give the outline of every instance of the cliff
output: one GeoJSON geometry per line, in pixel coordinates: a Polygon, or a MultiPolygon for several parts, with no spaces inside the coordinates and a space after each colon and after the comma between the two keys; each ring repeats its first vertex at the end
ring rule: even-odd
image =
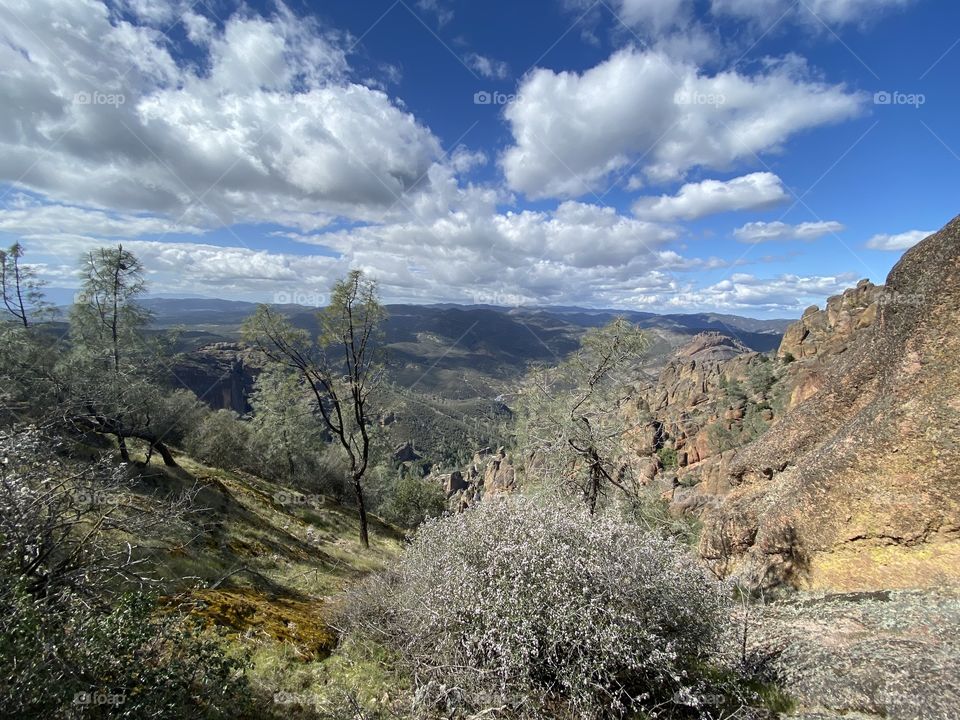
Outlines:
{"type": "Polygon", "coordinates": [[[735,576],[753,588],[768,588],[787,583],[803,587],[853,589],[935,586],[960,580],[960,236],[959,218],[908,251],[891,271],[883,287],[865,283],[829,301],[825,310],[811,309],[785,335],[778,355],[790,362],[784,380],[790,395],[785,414],[757,439],[735,452],[711,490],[714,508],[705,513],[700,552],[719,572],[735,576]]]}

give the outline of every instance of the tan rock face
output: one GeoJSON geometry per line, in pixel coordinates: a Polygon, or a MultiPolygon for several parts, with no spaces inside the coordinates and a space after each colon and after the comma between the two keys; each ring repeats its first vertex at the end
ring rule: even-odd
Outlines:
{"type": "Polygon", "coordinates": [[[425,479],[438,483],[447,495],[449,509],[455,512],[463,511],[486,496],[514,490],[516,486],[516,470],[509,460],[503,447],[494,452],[489,448],[482,449],[477,452],[469,466],[463,469],[444,474],[431,474],[425,479]]]}
{"type": "Polygon", "coordinates": [[[238,343],[221,342],[208,345],[179,357],[172,369],[179,387],[180,382],[215,409],[228,409],[241,414],[249,410],[248,400],[256,377],[260,370],[255,354],[248,348],[238,343]]]}
{"type": "MultiPolygon", "coordinates": [[[[765,365],[772,369],[776,364],[760,354],[749,350],[736,340],[718,333],[702,333],[691,339],[663,368],[656,381],[640,389],[625,411],[635,426],[627,438],[627,447],[636,459],[632,462],[634,474],[642,484],[656,482],[666,488],[672,487],[674,478],[684,485],[693,486],[716,471],[713,463],[706,463],[727,449],[727,443],[740,434],[748,415],[757,414],[764,426],[775,420],[775,413],[764,396],[751,388],[750,375],[765,365]],[[652,461],[662,448],[676,451],[676,467],[665,467],[652,461]]],[[[699,506],[699,502],[684,501],[684,507],[699,506]]]]}
{"type": "Polygon", "coordinates": [[[754,442],[739,450],[715,480],[716,508],[707,512],[699,552],[721,572],[732,574],[756,589],[782,584],[843,589],[931,585],[960,581],[960,567],[943,559],[957,556],[960,539],[960,222],[960,217],[907,252],[889,275],[884,287],[864,283],[830,300],[824,310],[809,311],[787,332],[779,352],[798,359],[788,365],[792,389],[788,411],[754,442]]]}
{"type": "Polygon", "coordinates": [[[863,279],[857,286],[829,299],[823,311],[814,305],[806,309],[801,319],[787,329],[778,352],[780,359],[790,356],[796,359],[838,354],[845,351],[861,330],[870,327],[877,321],[879,309],[892,295],[887,287],[874,285],[863,279]]]}

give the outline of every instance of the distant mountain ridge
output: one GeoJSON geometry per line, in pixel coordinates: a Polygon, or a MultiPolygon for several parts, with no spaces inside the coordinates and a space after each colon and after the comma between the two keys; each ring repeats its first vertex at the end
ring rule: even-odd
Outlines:
{"type": "MultiPolygon", "coordinates": [[[[660,313],[612,308],[590,308],[574,306],[502,306],[485,304],[434,303],[424,304],[394,303],[386,305],[388,309],[420,308],[430,310],[458,310],[465,311],[484,310],[513,315],[541,314],[567,316],[581,316],[583,323],[587,317],[606,318],[622,315],[639,324],[667,324],[700,331],[716,329],[725,325],[733,329],[749,332],[782,334],[795,320],[791,318],[759,319],[723,313],[660,313]]],[[[176,319],[183,314],[197,317],[207,313],[221,313],[228,317],[247,317],[259,303],[244,301],[197,297],[179,298],[148,298],[141,303],[156,314],[158,321],[163,322],[176,319]]],[[[279,308],[292,312],[299,311],[313,311],[318,308],[294,304],[274,304],[279,308]]]]}
{"type": "MultiPolygon", "coordinates": [[[[399,334],[421,331],[434,331],[453,335],[454,341],[465,334],[488,336],[494,332],[507,331],[513,323],[552,336],[559,327],[584,329],[604,324],[616,316],[623,316],[642,327],[670,331],[690,336],[705,331],[716,331],[738,339],[754,351],[768,351],[776,348],[783,333],[793,321],[789,319],[760,320],[733,315],[713,313],[669,314],[612,309],[597,309],[573,307],[505,307],[489,305],[463,305],[441,303],[424,305],[402,304],[388,304],[387,334],[395,338],[399,334]],[[475,321],[479,328],[470,329],[475,321]]],[[[193,330],[196,326],[221,326],[227,337],[235,336],[238,325],[255,310],[257,303],[242,301],[200,298],[148,298],[141,303],[153,313],[155,325],[162,327],[181,325],[193,330]]],[[[303,323],[319,308],[289,304],[273,306],[303,323]]],[[[530,337],[529,329],[518,333],[510,330],[508,336],[521,335],[539,345],[544,338],[530,337]]]]}
{"type": "MultiPolygon", "coordinates": [[[[720,332],[745,348],[768,352],[778,347],[782,334],[747,318],[706,316],[659,316],[652,313],[618,313],[614,311],[567,308],[560,312],[538,309],[480,306],[391,304],[383,330],[391,391],[385,402],[385,431],[395,443],[416,440],[417,448],[440,460],[454,460],[443,456],[451,445],[469,447],[472,442],[494,443],[496,431],[480,431],[487,423],[496,426],[504,412],[500,398],[513,392],[517,380],[532,363],[555,364],[578,347],[585,330],[604,324],[618,314],[623,314],[649,330],[652,342],[644,364],[645,373],[655,374],[678,347],[700,332],[720,332]]],[[[259,369],[255,358],[239,343],[240,323],[254,311],[255,303],[225,300],[153,298],[145,301],[158,329],[181,326],[179,349],[183,352],[172,369],[171,385],[188,388],[212,406],[243,413],[249,410],[248,400],[259,369]]],[[[292,305],[277,306],[295,325],[311,332],[317,331],[317,308],[292,305]]]]}

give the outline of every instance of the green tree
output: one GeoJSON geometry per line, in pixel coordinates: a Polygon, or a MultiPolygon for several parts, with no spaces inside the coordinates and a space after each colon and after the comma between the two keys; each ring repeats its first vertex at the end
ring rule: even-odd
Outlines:
{"type": "Polygon", "coordinates": [[[678,466],[678,456],[677,452],[674,448],[664,447],[657,451],[657,454],[663,467],[669,470],[676,469],[678,466]]]}
{"type": "Polygon", "coordinates": [[[205,415],[186,440],[186,450],[193,456],[208,464],[221,468],[251,470],[250,446],[251,441],[249,424],[239,419],[235,413],[229,410],[221,409],[205,415]]]}
{"type": "Polygon", "coordinates": [[[49,318],[50,304],[45,301],[42,288],[44,284],[37,279],[33,269],[22,264],[24,249],[18,242],[6,251],[0,251],[0,364],[0,423],[5,424],[19,417],[35,416],[52,407],[55,396],[56,384],[52,381],[53,369],[61,353],[56,335],[42,330],[42,323],[49,318]]]}
{"type": "Polygon", "coordinates": [[[308,482],[309,475],[316,475],[319,452],[326,444],[322,427],[317,421],[310,392],[298,375],[281,366],[268,366],[257,378],[250,400],[253,409],[252,428],[265,475],[278,479],[285,479],[299,485],[308,482]]]}
{"type": "Polygon", "coordinates": [[[150,320],[150,314],[138,304],[146,289],[143,266],[138,258],[118,244],[117,248],[99,248],[83,256],[80,271],[82,283],[78,301],[71,311],[71,330],[74,341],[90,353],[110,359],[114,376],[119,376],[124,368],[125,350],[141,344],[143,332],[150,320]]]}
{"type": "Polygon", "coordinates": [[[433,481],[407,475],[394,478],[385,491],[385,497],[379,510],[381,516],[391,522],[406,528],[415,528],[428,518],[440,516],[447,507],[446,497],[439,485],[433,481]]]}
{"type": "Polygon", "coordinates": [[[5,309],[12,319],[24,328],[30,327],[33,318],[44,316],[49,310],[49,304],[45,301],[42,289],[44,284],[36,275],[34,269],[20,263],[25,251],[20,243],[14,243],[7,251],[0,250],[0,295],[5,309]]]}
{"type": "Polygon", "coordinates": [[[591,512],[596,510],[598,500],[609,485],[628,491],[616,466],[623,452],[623,436],[632,426],[624,416],[621,407],[630,396],[640,359],[649,347],[649,339],[641,330],[621,317],[604,327],[589,330],[583,338],[580,349],[556,367],[535,369],[524,380],[518,399],[519,420],[518,437],[521,448],[530,456],[528,467],[566,485],[571,483],[580,490],[591,512]]]}
{"type": "Polygon", "coordinates": [[[334,286],[329,305],[318,313],[321,331],[315,339],[307,332],[294,326],[268,306],[262,304],[244,326],[244,335],[271,363],[297,375],[313,395],[318,419],[346,454],[360,521],[360,537],[363,547],[369,547],[368,525],[364,495],[364,477],[370,464],[372,413],[371,398],[382,384],[382,366],[377,335],[386,313],[379,299],[375,282],[365,277],[361,271],[352,271],[334,286]]]}
{"type": "Polygon", "coordinates": [[[742,402],[747,400],[747,393],[739,379],[723,375],[721,379],[721,386],[725,391],[730,400],[734,402],[742,402]]]}
{"type": "Polygon", "coordinates": [[[761,360],[747,372],[747,382],[751,391],[757,396],[764,398],[768,395],[775,384],[777,379],[774,370],[774,364],[765,356],[760,356],[761,360]]]}
{"type": "Polygon", "coordinates": [[[128,437],[144,440],[161,455],[166,465],[176,466],[173,457],[155,426],[155,417],[162,412],[164,396],[158,385],[158,348],[147,339],[146,331],[151,315],[138,303],[146,289],[143,266],[137,257],[119,245],[115,248],[99,248],[83,256],[81,266],[81,291],[70,315],[71,354],[62,369],[67,384],[66,393],[74,407],[73,420],[84,429],[115,437],[123,460],[129,462],[128,437]]]}

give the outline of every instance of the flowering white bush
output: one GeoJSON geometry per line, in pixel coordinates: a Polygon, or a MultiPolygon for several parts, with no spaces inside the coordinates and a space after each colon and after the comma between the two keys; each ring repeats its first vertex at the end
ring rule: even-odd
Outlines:
{"type": "Polygon", "coordinates": [[[690,705],[689,699],[708,690],[698,676],[718,641],[730,591],[703,573],[684,547],[609,515],[591,516],[585,509],[542,503],[516,496],[486,501],[461,514],[426,522],[395,569],[360,586],[348,600],[347,629],[392,648],[413,680],[418,708],[468,713],[496,709],[509,716],[600,717],[690,705]]]}

